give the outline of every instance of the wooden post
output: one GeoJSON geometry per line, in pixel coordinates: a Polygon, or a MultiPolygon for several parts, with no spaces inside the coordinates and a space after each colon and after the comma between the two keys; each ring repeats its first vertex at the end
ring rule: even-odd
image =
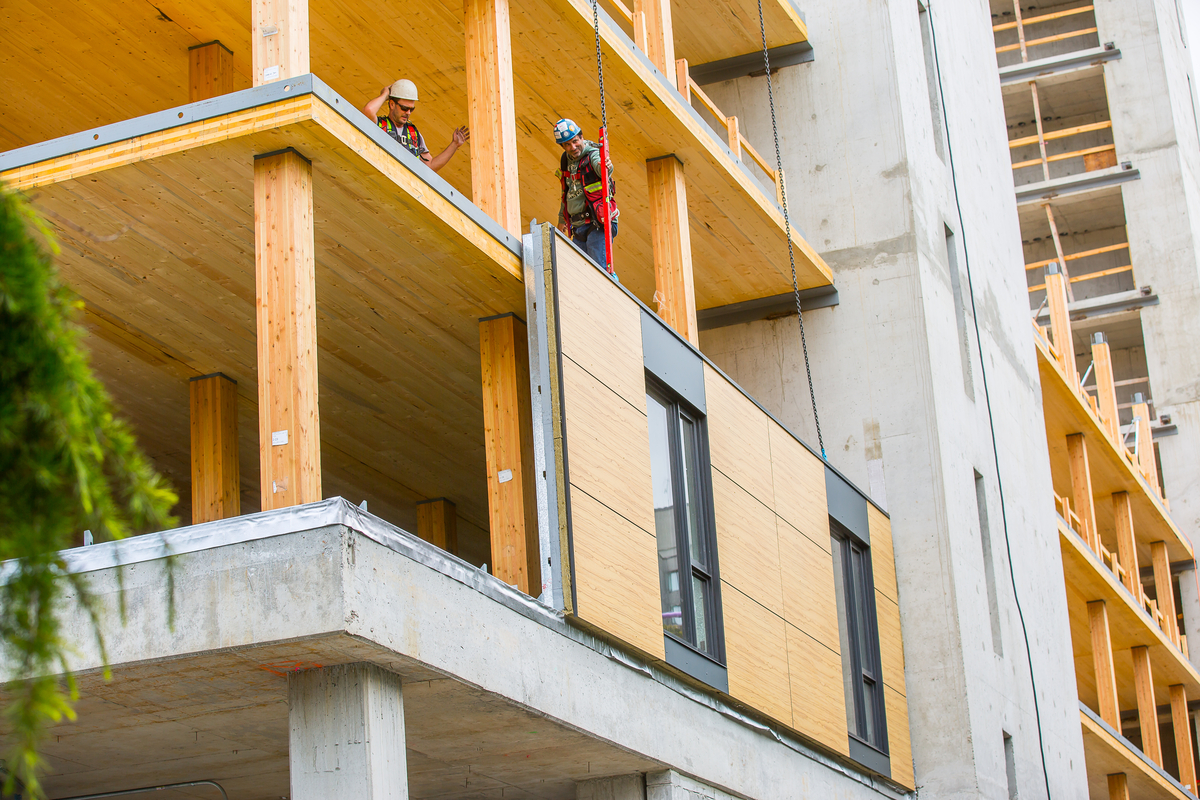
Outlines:
{"type": "Polygon", "coordinates": [[[1116,533],[1118,558],[1125,571],[1123,581],[1126,587],[1133,595],[1136,601],[1140,604],[1141,590],[1140,575],[1131,500],[1127,492],[1117,492],[1112,495],[1114,517],[1116,533]]]}
{"type": "Polygon", "coordinates": [[[686,102],[690,104],[691,99],[690,82],[690,76],[688,68],[688,63],[686,59],[678,59],[676,62],[676,81],[678,90],[683,96],[686,102]]]}
{"type": "Polygon", "coordinates": [[[1031,93],[1033,103],[1038,141],[1041,161],[1043,170],[1044,180],[1048,181],[1050,177],[1045,136],[1044,131],[1040,108],[1039,96],[1036,81],[1030,81],[1029,86],[1031,93]]]}
{"type": "Polygon", "coordinates": [[[1157,490],[1158,486],[1157,466],[1153,443],[1149,405],[1142,400],[1142,394],[1134,394],[1132,410],[1134,418],[1138,420],[1136,424],[1137,434],[1137,457],[1140,469],[1149,484],[1157,490]]]}
{"type": "Polygon", "coordinates": [[[262,511],[322,500],[318,397],[313,206],[310,162],[292,148],[255,157],[254,161],[260,465],[262,511]]]}
{"type": "Polygon", "coordinates": [[[1142,740],[1142,752],[1161,767],[1163,762],[1158,721],[1157,705],[1155,699],[1152,670],[1148,647],[1141,646],[1132,648],[1139,723],[1142,740]]]}
{"type": "Polygon", "coordinates": [[[1028,56],[1024,28],[1023,19],[1020,6],[1020,0],[1013,0],[1013,3],[1018,35],[1021,58],[1022,62],[1028,62],[1028,56]]]}
{"type": "Polygon", "coordinates": [[[1115,443],[1120,441],[1120,427],[1113,372],[1111,353],[1104,333],[1098,332],[1092,336],[1092,351],[1097,390],[1097,402],[1105,426],[1115,443]]]}
{"type": "Polygon", "coordinates": [[[659,71],[669,77],[672,73],[672,67],[675,63],[673,32],[670,0],[634,0],[634,15],[645,13],[645,52],[649,59],[659,71]]]}
{"type": "Polygon", "coordinates": [[[1066,375],[1068,384],[1073,388],[1077,388],[1079,383],[1073,348],[1073,338],[1067,304],[1066,281],[1065,275],[1059,271],[1058,264],[1052,264],[1047,267],[1045,276],[1047,297],[1054,343],[1066,375]]]}
{"type": "Polygon", "coordinates": [[[739,124],[737,116],[726,117],[727,136],[729,147],[735,158],[741,160],[742,156],[741,151],[739,124]]]}
{"type": "Polygon", "coordinates": [[[189,386],[190,404],[192,524],[240,516],[240,487],[236,382],[219,373],[191,379],[189,386]]]}
{"type": "Polygon", "coordinates": [[[686,190],[682,164],[674,155],[647,161],[647,168],[652,242],[659,316],[691,343],[698,347],[698,332],[696,316],[695,295],[686,190]]]}
{"type": "Polygon", "coordinates": [[[1100,553],[1100,544],[1098,532],[1086,442],[1082,433],[1078,433],[1066,436],[1074,505],[1082,526],[1085,540],[1095,553],[1100,553]]]}
{"type": "Polygon", "coordinates": [[[470,150],[472,193],[475,204],[517,238],[521,236],[521,225],[511,42],[508,0],[464,0],[468,117],[471,134],[470,150]]]}
{"type": "Polygon", "coordinates": [[[189,102],[195,102],[230,93],[234,90],[234,74],[232,54],[219,40],[189,47],[189,102]]]}
{"type": "Polygon", "coordinates": [[[424,540],[452,554],[457,554],[457,548],[456,505],[446,498],[438,498],[417,503],[418,518],[417,535],[424,540]]]}
{"type": "Polygon", "coordinates": [[[256,86],[305,74],[310,72],[309,14],[308,0],[251,0],[251,38],[253,77],[252,84],[256,86]]]}
{"type": "Polygon", "coordinates": [[[1058,269],[1061,273],[1063,278],[1066,296],[1069,301],[1074,301],[1073,292],[1070,284],[1069,275],[1066,265],[1066,261],[1055,219],[1050,203],[1044,203],[1043,207],[1046,213],[1058,261],[1058,269]]]}
{"type": "Polygon", "coordinates": [[[1169,686],[1172,714],[1172,719],[1180,782],[1192,792],[1196,792],[1196,774],[1191,735],[1191,722],[1185,685],[1180,684],[1169,686]]]}
{"type": "Polygon", "coordinates": [[[1151,542],[1151,554],[1157,605],[1163,615],[1165,628],[1164,632],[1175,645],[1179,648],[1179,633],[1174,595],[1173,583],[1166,541],[1151,542]]]}
{"type": "Polygon", "coordinates": [[[529,373],[527,327],[513,313],[480,320],[480,338],[491,550],[494,561],[493,575],[533,596],[542,593],[534,477],[532,419],[529,373]]]}
{"type": "Polygon", "coordinates": [[[1101,718],[1116,730],[1120,732],[1120,712],[1119,708],[1110,632],[1105,601],[1101,600],[1087,603],[1095,674],[1101,718]]]}
{"type": "Polygon", "coordinates": [[[1126,773],[1117,773],[1107,775],[1109,795],[1109,800],[1131,800],[1128,788],[1127,777],[1126,773]]]}
{"type": "Polygon", "coordinates": [[[646,24],[646,14],[642,11],[632,12],[635,46],[644,53],[648,51],[646,24]]]}

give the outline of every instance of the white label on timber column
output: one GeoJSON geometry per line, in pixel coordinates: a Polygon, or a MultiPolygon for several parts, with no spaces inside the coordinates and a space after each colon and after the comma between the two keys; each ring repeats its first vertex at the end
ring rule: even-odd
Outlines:
{"type": "Polygon", "coordinates": [[[281,430],[279,431],[273,431],[271,435],[271,441],[273,446],[287,445],[289,440],[288,435],[288,430],[281,430]]]}
{"type": "Polygon", "coordinates": [[[263,76],[264,82],[271,82],[279,79],[280,75],[280,66],[276,65],[264,68],[263,76]]]}
{"type": "Polygon", "coordinates": [[[513,478],[513,474],[511,469],[506,469],[498,472],[498,481],[502,484],[511,481],[513,478]]]}

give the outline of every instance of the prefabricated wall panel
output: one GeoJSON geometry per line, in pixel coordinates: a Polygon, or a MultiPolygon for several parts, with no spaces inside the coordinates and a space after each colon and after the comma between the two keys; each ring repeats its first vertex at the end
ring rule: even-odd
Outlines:
{"type": "MultiPolygon", "coordinates": [[[[849,756],[848,737],[824,463],[711,364],[703,362],[703,374],[729,696],[831,751],[849,756]]],[[[567,539],[572,565],[566,606],[575,619],[665,662],[645,397],[646,373],[640,330],[642,309],[636,300],[554,232],[535,272],[545,277],[548,359],[559,377],[548,401],[560,407],[556,443],[562,456],[568,514],[557,533],[567,539]]],[[[911,787],[912,773],[895,576],[888,516],[868,504],[885,688],[892,780],[911,787]]]]}

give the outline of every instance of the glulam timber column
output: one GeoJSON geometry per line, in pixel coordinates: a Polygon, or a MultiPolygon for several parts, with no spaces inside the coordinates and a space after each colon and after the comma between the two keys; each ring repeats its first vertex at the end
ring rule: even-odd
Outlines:
{"type": "Polygon", "coordinates": [[[1148,646],[1133,647],[1131,651],[1133,661],[1139,724],[1142,740],[1142,750],[1144,754],[1161,767],[1163,762],[1157,708],[1154,691],[1153,675],[1148,646]]]}
{"type": "Polygon", "coordinates": [[[489,510],[492,574],[530,596],[541,594],[541,578],[534,475],[532,417],[530,390],[527,329],[524,322],[511,313],[480,320],[481,364],[489,510]]]}
{"type": "Polygon", "coordinates": [[[471,132],[470,151],[472,190],[474,203],[516,237],[521,234],[515,115],[508,0],[464,0],[468,117],[471,132]]]}
{"type": "Polygon", "coordinates": [[[1151,486],[1157,491],[1159,487],[1156,460],[1154,449],[1149,406],[1141,393],[1134,393],[1132,411],[1134,417],[1137,433],[1137,458],[1141,472],[1151,486]]]}
{"type": "Polygon", "coordinates": [[[237,383],[220,373],[190,379],[189,387],[190,403],[190,440],[192,523],[197,524],[240,516],[240,486],[237,409],[237,383]]]}
{"type": "Polygon", "coordinates": [[[1109,800],[1131,800],[1128,785],[1126,773],[1116,773],[1107,775],[1107,779],[1109,794],[1109,800]]]}
{"type": "Polygon", "coordinates": [[[1116,532],[1118,560],[1124,570],[1122,581],[1133,596],[1136,603],[1140,605],[1142,593],[1131,500],[1127,492],[1119,492],[1112,495],[1115,528],[1116,532]]]}
{"type": "Polygon", "coordinates": [[[1166,541],[1151,542],[1152,565],[1157,607],[1163,616],[1164,631],[1170,640],[1179,647],[1179,632],[1174,595],[1174,586],[1166,541]]]}
{"type": "Polygon", "coordinates": [[[1084,529],[1081,533],[1088,544],[1096,553],[1100,554],[1099,541],[1087,448],[1087,444],[1083,434],[1079,433],[1066,436],[1073,497],[1077,514],[1084,529]]]}
{"type": "Polygon", "coordinates": [[[1065,372],[1068,384],[1073,388],[1078,387],[1078,374],[1074,356],[1073,339],[1068,308],[1068,284],[1065,275],[1060,271],[1058,262],[1046,267],[1045,287],[1052,331],[1054,338],[1054,344],[1065,372]]]}
{"type": "Polygon", "coordinates": [[[234,90],[234,74],[232,54],[219,40],[191,47],[188,52],[189,62],[189,102],[197,102],[230,93],[234,90]]]}
{"type": "Polygon", "coordinates": [[[288,673],[290,800],[330,800],[334,798],[353,798],[357,800],[408,800],[408,791],[402,690],[400,676],[372,664],[356,663],[288,673]]]}
{"type": "Polygon", "coordinates": [[[1099,708],[1100,717],[1115,730],[1121,731],[1118,699],[1110,631],[1105,600],[1100,600],[1087,603],[1099,708]]]}
{"type": "Polygon", "coordinates": [[[251,0],[251,43],[252,49],[253,87],[308,73],[310,69],[309,14],[308,0],[251,0]]]}
{"type": "Polygon", "coordinates": [[[457,517],[455,504],[446,498],[439,498],[421,502],[417,506],[418,523],[417,534],[420,538],[452,554],[457,554],[457,517]]]}
{"type": "Polygon", "coordinates": [[[672,21],[670,0],[635,0],[634,5],[635,27],[642,26],[642,32],[635,31],[635,39],[640,45],[644,41],[644,49],[649,59],[660,72],[669,77],[674,74],[675,64],[672,21]]]}
{"type": "Polygon", "coordinates": [[[687,198],[682,163],[673,155],[647,161],[647,173],[656,293],[659,316],[692,344],[698,347],[698,335],[687,198]]]}
{"type": "Polygon", "coordinates": [[[1196,773],[1191,734],[1191,722],[1185,685],[1180,684],[1169,686],[1173,728],[1180,782],[1192,792],[1196,793],[1196,773]]]}
{"type": "Polygon", "coordinates": [[[254,157],[259,421],[261,505],[263,511],[322,500],[318,398],[313,206],[310,162],[292,148],[254,157]]]}
{"type": "Polygon", "coordinates": [[[1120,428],[1110,347],[1104,333],[1098,332],[1092,336],[1092,352],[1097,391],[1097,404],[1105,426],[1115,443],[1120,441],[1120,428]]]}

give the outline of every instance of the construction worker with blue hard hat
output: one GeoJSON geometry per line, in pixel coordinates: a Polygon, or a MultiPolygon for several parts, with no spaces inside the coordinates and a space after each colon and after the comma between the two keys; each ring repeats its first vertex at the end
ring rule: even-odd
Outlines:
{"type": "Polygon", "coordinates": [[[562,186],[561,202],[558,228],[576,243],[593,261],[602,266],[606,264],[605,236],[601,221],[604,217],[602,205],[606,199],[604,180],[608,181],[609,216],[613,239],[617,234],[617,211],[611,199],[615,194],[611,163],[602,166],[600,149],[595,143],[584,138],[581,128],[572,120],[563,118],[554,125],[555,142],[564,150],[561,158],[559,174],[562,186]]]}

